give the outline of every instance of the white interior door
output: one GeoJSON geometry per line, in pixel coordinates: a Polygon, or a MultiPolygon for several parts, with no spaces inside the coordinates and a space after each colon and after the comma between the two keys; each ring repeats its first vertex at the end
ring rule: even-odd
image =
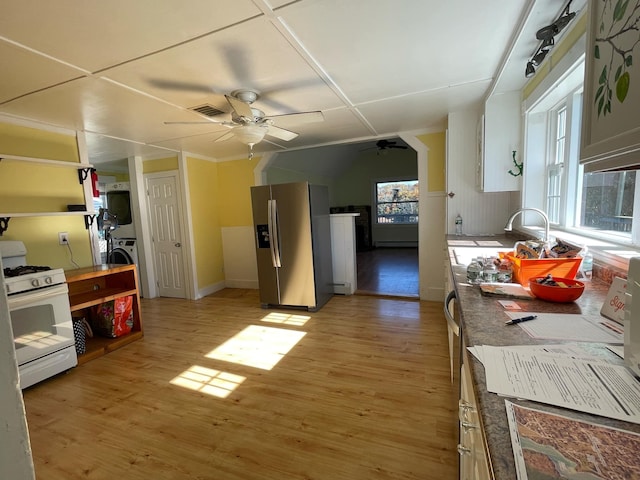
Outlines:
{"type": "Polygon", "coordinates": [[[176,174],[171,171],[165,176],[146,177],[146,185],[149,198],[149,206],[152,234],[152,239],[159,297],[186,298],[185,279],[181,228],[180,227],[180,193],[178,180],[176,174]]]}

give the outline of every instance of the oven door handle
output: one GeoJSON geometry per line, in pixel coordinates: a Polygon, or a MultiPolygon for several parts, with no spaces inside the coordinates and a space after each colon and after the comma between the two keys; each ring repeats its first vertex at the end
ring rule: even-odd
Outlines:
{"type": "Polygon", "coordinates": [[[29,306],[60,295],[67,295],[68,291],[68,287],[66,283],[54,286],[48,287],[42,289],[16,294],[12,296],[8,296],[8,305],[10,311],[29,306]]]}

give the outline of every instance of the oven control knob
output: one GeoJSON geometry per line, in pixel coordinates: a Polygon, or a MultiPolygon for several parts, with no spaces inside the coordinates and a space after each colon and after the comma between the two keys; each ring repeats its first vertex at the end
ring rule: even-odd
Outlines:
{"type": "Polygon", "coordinates": [[[44,280],[46,284],[50,285],[54,282],[53,281],[52,277],[45,277],[44,280]]]}
{"type": "Polygon", "coordinates": [[[40,283],[38,279],[32,279],[31,284],[33,287],[37,287],[40,286],[40,283]]]}

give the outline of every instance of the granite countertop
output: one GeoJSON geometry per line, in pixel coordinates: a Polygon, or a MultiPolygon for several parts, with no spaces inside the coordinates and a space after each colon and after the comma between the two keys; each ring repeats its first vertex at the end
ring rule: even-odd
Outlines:
{"type": "MultiPolygon", "coordinates": [[[[560,343],[556,341],[531,339],[521,328],[503,325],[508,318],[496,297],[482,296],[478,286],[468,284],[466,280],[466,265],[459,264],[459,256],[455,256],[453,250],[463,248],[473,248],[472,241],[480,249],[487,248],[486,242],[491,242],[490,246],[511,247],[514,243],[511,237],[448,237],[450,260],[460,313],[462,332],[466,346],[483,345],[493,345],[497,346],[560,343]]],[[[486,390],[484,366],[473,355],[467,354],[480,415],[495,479],[502,480],[517,478],[505,406],[505,398],[486,390]]],[[[594,280],[586,283],[585,292],[576,302],[565,304],[553,303],[534,299],[530,300],[515,299],[525,311],[549,313],[593,314],[598,315],[609,288],[608,284],[594,280]]],[[[544,410],[586,421],[610,426],[640,433],[640,425],[638,425],[534,402],[509,398],[513,402],[521,405],[544,410]]],[[[617,356],[593,343],[590,347],[594,351],[613,361],[621,362],[617,356]]]]}

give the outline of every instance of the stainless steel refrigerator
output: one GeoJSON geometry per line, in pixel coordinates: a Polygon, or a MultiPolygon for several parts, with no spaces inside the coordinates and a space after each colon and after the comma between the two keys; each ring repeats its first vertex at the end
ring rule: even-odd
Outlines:
{"type": "Polygon", "coordinates": [[[263,307],[276,306],[304,307],[310,311],[314,311],[322,307],[333,295],[333,280],[328,186],[311,185],[307,182],[298,182],[251,187],[254,229],[256,242],[258,275],[261,303],[263,307]]]}

